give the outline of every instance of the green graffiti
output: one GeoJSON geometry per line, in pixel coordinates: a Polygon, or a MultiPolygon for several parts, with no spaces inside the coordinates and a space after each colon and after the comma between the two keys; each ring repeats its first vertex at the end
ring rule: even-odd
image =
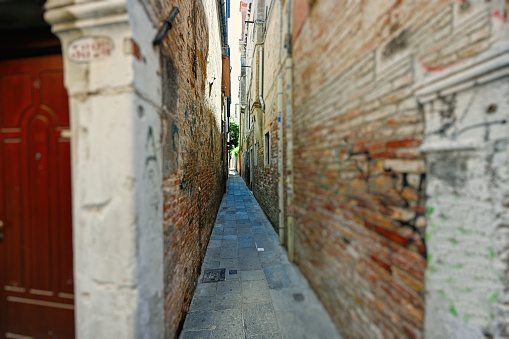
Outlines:
{"type": "Polygon", "coordinates": [[[467,289],[461,289],[457,291],[460,293],[470,293],[472,292],[472,288],[465,288],[467,289]]]}
{"type": "Polygon", "coordinates": [[[427,255],[427,260],[428,264],[432,261],[433,257],[433,254],[429,253],[427,255]]]}
{"type": "Polygon", "coordinates": [[[495,303],[498,299],[498,293],[494,292],[496,293],[494,293],[489,297],[488,302],[491,304],[495,303]]]}
{"type": "Polygon", "coordinates": [[[432,215],[434,211],[434,207],[430,207],[429,209],[428,207],[427,214],[429,216],[431,216],[432,215]]]}
{"type": "Polygon", "coordinates": [[[458,244],[458,241],[455,239],[454,238],[450,238],[449,240],[452,245],[455,246],[458,244]]]}
{"type": "Polygon", "coordinates": [[[458,313],[454,305],[454,304],[451,303],[449,309],[449,310],[451,313],[452,314],[456,317],[458,317],[458,313]]]}
{"type": "Polygon", "coordinates": [[[495,252],[491,247],[489,250],[488,248],[490,258],[492,258],[492,260],[495,256],[495,252]]]}
{"type": "Polygon", "coordinates": [[[437,293],[445,299],[447,299],[445,292],[442,290],[438,290],[437,293]]]}
{"type": "Polygon", "coordinates": [[[430,241],[429,240],[433,234],[434,230],[435,230],[436,226],[433,220],[429,220],[429,224],[428,231],[426,234],[426,241],[430,241]]]}
{"type": "Polygon", "coordinates": [[[462,264],[457,264],[449,266],[451,269],[459,269],[463,268],[464,265],[462,264]]]}
{"type": "Polygon", "coordinates": [[[318,187],[323,190],[328,190],[330,187],[331,186],[326,184],[320,183],[318,183],[318,187]]]}

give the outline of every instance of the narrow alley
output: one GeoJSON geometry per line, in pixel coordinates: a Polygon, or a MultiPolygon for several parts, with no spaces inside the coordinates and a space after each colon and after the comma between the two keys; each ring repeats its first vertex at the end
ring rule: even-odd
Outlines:
{"type": "Polygon", "coordinates": [[[224,339],[251,338],[340,338],[329,316],[296,266],[290,263],[286,251],[279,244],[279,238],[257,202],[239,175],[234,171],[230,171],[227,187],[227,192],[222,201],[203,264],[198,286],[195,292],[180,338],[220,338],[224,339]]]}
{"type": "Polygon", "coordinates": [[[0,311],[0,338],[51,339],[321,338],[426,339],[509,339],[509,0],[0,0],[0,311]]]}

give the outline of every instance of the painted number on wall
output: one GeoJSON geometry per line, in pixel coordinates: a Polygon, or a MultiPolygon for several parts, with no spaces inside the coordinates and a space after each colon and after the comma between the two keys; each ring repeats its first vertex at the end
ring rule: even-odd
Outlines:
{"type": "Polygon", "coordinates": [[[110,38],[104,37],[95,37],[91,36],[89,37],[85,37],[75,40],[71,42],[68,48],[68,55],[71,61],[78,63],[87,63],[96,60],[101,59],[110,55],[113,49],[113,43],[110,38]]]}

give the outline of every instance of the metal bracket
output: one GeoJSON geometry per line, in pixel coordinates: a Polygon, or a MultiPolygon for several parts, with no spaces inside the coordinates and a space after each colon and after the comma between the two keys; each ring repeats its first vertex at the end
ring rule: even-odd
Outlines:
{"type": "Polygon", "coordinates": [[[173,22],[179,12],[179,11],[178,7],[174,7],[171,11],[169,16],[163,21],[163,25],[159,30],[156,36],[153,41],[153,46],[160,44],[163,40],[167,33],[172,27],[173,22]]]}

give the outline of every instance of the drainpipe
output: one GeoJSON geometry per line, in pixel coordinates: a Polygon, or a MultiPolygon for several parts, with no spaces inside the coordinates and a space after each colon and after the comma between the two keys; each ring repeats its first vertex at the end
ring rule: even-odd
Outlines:
{"type": "MultiPolygon", "coordinates": [[[[265,103],[263,97],[263,59],[264,53],[263,48],[265,41],[265,37],[262,41],[255,44],[255,50],[258,45],[259,47],[259,79],[258,77],[259,85],[259,99],[261,107],[263,113],[265,113],[265,103]]],[[[253,72],[254,74],[254,69],[253,72]]]]}
{"type": "Polygon", "coordinates": [[[258,1],[257,15],[256,13],[257,18],[254,22],[255,25],[261,29],[258,33],[258,42],[254,47],[259,46],[259,97],[262,113],[265,113],[265,103],[263,97],[263,67],[264,45],[266,37],[266,31],[264,30],[264,26],[267,18],[265,18],[265,1],[258,1]]]}
{"type": "Polygon", "coordinates": [[[278,195],[279,217],[279,231],[280,245],[286,245],[286,230],[285,215],[284,178],[285,180],[284,171],[284,134],[283,130],[284,122],[284,96],[283,88],[284,88],[282,63],[283,64],[282,54],[283,44],[283,28],[284,10],[283,1],[280,0],[280,36],[279,61],[280,68],[277,83],[277,99],[278,121],[278,195]]]}
{"type": "Polygon", "coordinates": [[[283,97],[283,74],[282,72],[278,75],[277,84],[277,97],[278,119],[278,193],[279,215],[279,232],[280,244],[284,246],[285,240],[285,231],[284,208],[284,174],[283,151],[283,108],[284,104],[283,97]]]}
{"type": "Polygon", "coordinates": [[[293,204],[294,198],[293,158],[293,67],[291,39],[292,35],[291,25],[292,13],[292,1],[289,1],[287,9],[288,21],[288,29],[285,43],[287,50],[287,57],[285,65],[286,87],[286,106],[285,119],[287,131],[286,137],[287,139],[287,147],[286,151],[287,155],[287,169],[286,173],[287,177],[287,202],[288,210],[287,218],[288,248],[287,246],[289,260],[294,263],[294,208],[293,204]]]}
{"type": "Polygon", "coordinates": [[[264,57],[263,45],[264,41],[260,44],[259,63],[259,98],[261,106],[262,112],[265,113],[265,103],[263,97],[263,55],[264,57]]]}

